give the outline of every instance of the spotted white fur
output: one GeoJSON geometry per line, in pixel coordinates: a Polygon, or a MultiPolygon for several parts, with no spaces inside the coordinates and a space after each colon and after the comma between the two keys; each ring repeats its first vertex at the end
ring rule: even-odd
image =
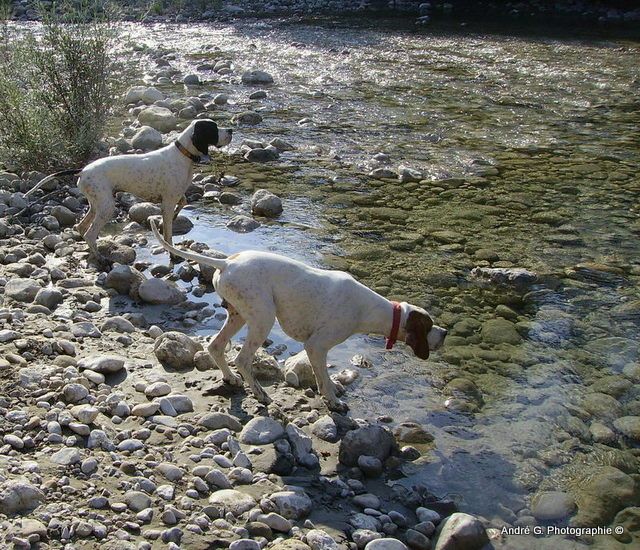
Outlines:
{"type": "MultiPolygon", "coordinates": [[[[88,212],[76,227],[78,231],[84,238],[95,257],[99,258],[97,247],[97,238],[104,225],[112,218],[115,211],[115,201],[114,194],[119,191],[128,192],[145,201],[160,203],[163,221],[163,232],[166,240],[172,242],[172,226],[174,218],[185,203],[184,195],[192,180],[194,165],[192,160],[179,151],[175,144],[171,143],[163,148],[144,154],[113,156],[99,159],[87,165],[80,173],[78,187],[88,200],[90,206],[88,212]]],[[[193,144],[195,127],[204,121],[194,121],[179,135],[178,140],[191,154],[199,157],[204,152],[197,149],[193,144]]],[[[217,142],[207,145],[224,146],[231,142],[231,130],[218,128],[216,134],[217,142]]],[[[32,193],[53,177],[49,176],[38,183],[28,194],[32,193]]],[[[206,123],[215,125],[211,120],[206,123]]]]}
{"type": "MultiPolygon", "coordinates": [[[[217,269],[213,277],[213,284],[217,292],[228,304],[228,317],[223,327],[210,343],[208,349],[227,382],[240,385],[243,378],[257,399],[266,404],[271,401],[251,373],[252,360],[257,350],[267,338],[277,318],[284,332],[292,338],[303,343],[311,362],[319,391],[333,410],[346,410],[346,405],[337,398],[334,385],[327,372],[327,352],[355,333],[390,335],[393,321],[393,303],[357,281],[345,272],[318,269],[280,255],[256,251],[244,251],[221,260],[175,248],[162,237],[153,221],[151,227],[162,246],[170,253],[217,269]],[[228,342],[244,325],[248,324],[248,335],[234,363],[242,378],[232,373],[226,361],[224,351],[228,342]]],[[[427,345],[426,354],[441,347],[447,333],[445,329],[434,326],[429,314],[421,308],[402,301],[398,339],[408,342],[418,355],[425,358],[418,350],[427,345]],[[423,331],[415,327],[426,327],[423,331]]]]}

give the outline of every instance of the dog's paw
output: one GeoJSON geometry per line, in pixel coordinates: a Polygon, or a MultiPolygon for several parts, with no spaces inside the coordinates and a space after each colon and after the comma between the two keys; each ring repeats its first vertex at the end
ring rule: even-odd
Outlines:
{"type": "Polygon", "coordinates": [[[243,381],[241,377],[239,375],[231,373],[231,376],[226,376],[224,377],[224,381],[228,384],[236,387],[240,387],[243,386],[243,381]]]}
{"type": "Polygon", "coordinates": [[[343,414],[348,412],[349,408],[346,402],[336,399],[331,401],[327,401],[327,405],[329,410],[343,414]]]}

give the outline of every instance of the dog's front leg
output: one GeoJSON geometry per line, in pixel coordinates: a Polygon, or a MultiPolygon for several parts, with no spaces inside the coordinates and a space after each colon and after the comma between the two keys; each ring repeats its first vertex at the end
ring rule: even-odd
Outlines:
{"type": "Polygon", "coordinates": [[[165,241],[172,245],[172,235],[173,231],[172,227],[173,223],[173,215],[175,207],[175,203],[163,203],[162,207],[163,227],[163,236],[165,241]]]}
{"type": "Polygon", "coordinates": [[[328,349],[326,345],[319,341],[310,340],[305,343],[305,349],[311,363],[318,389],[323,398],[326,402],[329,409],[337,412],[344,413],[348,411],[348,405],[336,397],[336,388],[328,373],[327,366],[327,357],[328,349]]]}

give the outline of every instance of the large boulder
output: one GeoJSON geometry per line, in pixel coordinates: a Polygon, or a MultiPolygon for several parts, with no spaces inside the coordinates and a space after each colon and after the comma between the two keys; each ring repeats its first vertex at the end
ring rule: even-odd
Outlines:
{"type": "Polygon", "coordinates": [[[0,486],[0,514],[10,515],[28,512],[36,508],[45,501],[45,495],[39,488],[24,479],[16,479],[3,482],[0,486]]]}
{"type": "Polygon", "coordinates": [[[275,148],[269,147],[267,148],[255,148],[248,151],[244,156],[245,159],[250,162],[268,162],[276,160],[279,158],[279,153],[275,148]]]}
{"type": "Polygon", "coordinates": [[[249,125],[251,126],[259,124],[263,120],[261,115],[254,111],[245,111],[236,114],[231,118],[231,122],[235,124],[242,125],[249,125]]]}
{"type": "Polygon", "coordinates": [[[251,209],[253,214],[255,215],[267,217],[276,217],[283,212],[282,202],[280,198],[266,189],[258,189],[253,195],[251,199],[251,209]]]}
{"type": "Polygon", "coordinates": [[[375,457],[384,462],[397,448],[395,440],[391,432],[383,427],[378,425],[371,425],[350,431],[344,436],[340,443],[339,454],[339,461],[343,464],[349,466],[356,466],[358,462],[358,458],[363,455],[375,457]]]}
{"type": "MultiPolygon", "coordinates": [[[[182,215],[178,215],[173,221],[172,228],[172,235],[183,235],[189,232],[194,226],[193,222],[187,217],[182,215]]],[[[160,232],[163,232],[163,223],[162,216],[152,216],[153,220],[157,227],[160,232]]]]}
{"type": "Polygon", "coordinates": [[[57,219],[61,227],[68,227],[72,226],[76,223],[77,219],[76,214],[66,207],[61,205],[55,205],[51,211],[51,215],[57,219]]]}
{"type": "Polygon", "coordinates": [[[238,516],[252,508],[257,504],[254,498],[249,495],[233,489],[224,489],[217,491],[210,496],[209,503],[224,508],[225,512],[238,516]]]}
{"type": "Polygon", "coordinates": [[[166,133],[176,129],[178,120],[176,116],[167,108],[151,105],[139,113],[138,117],[138,121],[143,125],[149,126],[163,133],[166,133]]]}
{"type": "Polygon", "coordinates": [[[132,265],[136,257],[136,252],[134,248],[119,242],[111,238],[103,238],[98,240],[97,247],[99,253],[113,263],[128,265],[132,265]]]}
{"type": "Polygon", "coordinates": [[[155,340],[154,347],[154,352],[158,360],[165,366],[179,370],[184,370],[194,367],[194,357],[196,353],[203,350],[201,345],[182,333],[173,331],[169,331],[164,333],[155,340]]]}
{"type": "Polygon", "coordinates": [[[640,488],[632,477],[618,469],[610,466],[600,467],[596,466],[591,469],[582,472],[583,481],[570,488],[579,510],[572,520],[572,524],[576,526],[589,527],[608,525],[617,513],[624,508],[630,506],[637,506],[640,502],[640,488]]]}
{"type": "Polygon", "coordinates": [[[163,279],[153,278],[146,280],[139,285],[138,292],[141,300],[150,304],[161,304],[174,305],[183,301],[187,298],[174,282],[163,279]]]}
{"type": "Polygon", "coordinates": [[[272,84],[274,81],[273,77],[268,73],[264,71],[258,70],[248,70],[243,73],[241,77],[243,84],[248,85],[257,85],[272,84]]]}
{"type": "Polygon", "coordinates": [[[124,359],[115,355],[92,355],[78,361],[78,369],[86,369],[103,374],[110,374],[118,372],[124,368],[124,359]]]}
{"type": "Polygon", "coordinates": [[[145,226],[149,227],[148,217],[161,215],[161,209],[159,206],[149,202],[141,202],[133,205],[129,210],[128,214],[131,220],[145,226]]]}
{"type": "Polygon", "coordinates": [[[143,273],[128,265],[124,265],[116,264],[108,274],[105,280],[105,286],[116,290],[119,294],[128,295],[135,300],[139,299],[139,295],[138,291],[140,286],[146,279],[143,273]]]}
{"type": "Polygon", "coordinates": [[[5,296],[15,301],[20,302],[31,303],[42,288],[38,281],[24,278],[13,278],[8,281],[4,288],[5,296]]]}
{"type": "Polygon", "coordinates": [[[154,87],[146,87],[142,92],[141,98],[143,102],[149,105],[161,100],[164,99],[164,95],[161,91],[154,87]]]}
{"type": "Polygon", "coordinates": [[[296,520],[306,517],[311,511],[313,504],[308,495],[302,491],[280,491],[270,495],[268,500],[275,505],[277,513],[288,519],[292,519],[296,520]]]}
{"type": "Polygon", "coordinates": [[[299,388],[316,388],[316,381],[310,361],[305,350],[304,350],[286,359],[284,366],[285,371],[284,376],[288,385],[299,388]]]}
{"type": "Polygon", "coordinates": [[[253,417],[244,427],[240,434],[239,439],[242,443],[250,445],[265,445],[271,443],[284,436],[285,431],[281,424],[275,420],[269,417],[253,417]]]}
{"type": "Polygon", "coordinates": [[[435,550],[480,550],[489,543],[489,539],[485,529],[481,522],[473,516],[463,513],[454,513],[443,521],[439,527],[439,535],[435,546],[435,550]]]}
{"type": "Polygon", "coordinates": [[[154,150],[162,146],[163,143],[162,138],[162,134],[154,128],[150,126],[142,126],[131,139],[131,146],[136,149],[141,149],[145,151],[154,150]]]}

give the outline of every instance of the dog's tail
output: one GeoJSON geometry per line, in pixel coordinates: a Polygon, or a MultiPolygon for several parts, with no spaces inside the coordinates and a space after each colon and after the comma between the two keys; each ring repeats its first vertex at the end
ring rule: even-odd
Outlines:
{"type": "Polygon", "coordinates": [[[172,254],[182,257],[182,258],[213,267],[217,269],[224,269],[227,265],[227,259],[214,258],[200,254],[185,251],[178,249],[167,242],[165,240],[160,233],[157,227],[154,219],[150,218],[149,220],[153,233],[163,248],[172,254]]]}
{"type": "Polygon", "coordinates": [[[66,170],[60,171],[46,177],[41,180],[31,189],[24,195],[29,196],[31,195],[45,184],[50,181],[59,177],[71,175],[75,175],[81,172],[83,169],[70,169],[66,170]]]}

